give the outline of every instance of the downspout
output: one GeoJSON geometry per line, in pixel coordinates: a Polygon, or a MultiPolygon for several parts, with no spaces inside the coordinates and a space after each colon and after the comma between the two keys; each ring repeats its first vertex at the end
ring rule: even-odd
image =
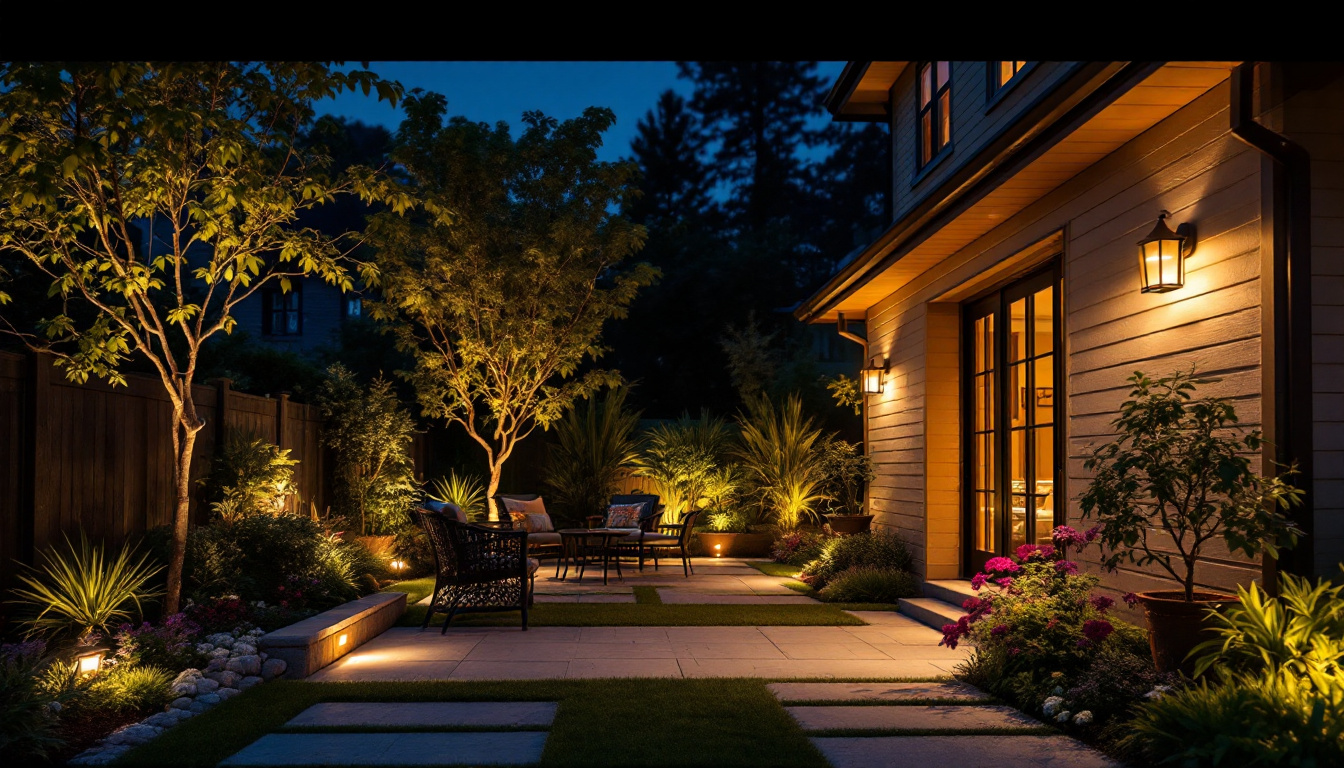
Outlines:
{"type": "MultiPolygon", "coordinates": [[[[838,313],[837,320],[837,332],[839,336],[860,345],[863,350],[863,367],[869,364],[868,354],[869,348],[865,330],[865,336],[861,336],[849,330],[847,321],[843,313],[838,313]]],[[[862,407],[861,417],[863,429],[863,452],[865,456],[869,455],[869,428],[868,395],[862,393],[862,381],[859,381],[862,407]]],[[[868,507],[869,502],[867,488],[864,488],[864,497],[865,513],[872,513],[868,507]]]]}
{"type": "MultiPolygon", "coordinates": [[[[1310,155],[1304,148],[1256,121],[1254,111],[1254,61],[1238,65],[1231,73],[1230,129],[1233,135],[1272,160],[1272,260],[1271,289],[1264,296],[1272,301],[1272,335],[1268,340],[1273,356],[1272,380],[1265,383],[1272,387],[1272,427],[1268,436],[1274,463],[1285,466],[1296,464],[1298,473],[1291,481],[1305,492],[1302,505],[1290,513],[1306,534],[1305,541],[1282,554],[1277,569],[1310,576],[1314,568],[1313,459],[1311,276],[1311,200],[1310,155]]],[[[1275,565],[1266,557],[1266,583],[1271,585],[1275,565]]],[[[1262,81],[1262,105],[1267,89],[1262,81]]]]}

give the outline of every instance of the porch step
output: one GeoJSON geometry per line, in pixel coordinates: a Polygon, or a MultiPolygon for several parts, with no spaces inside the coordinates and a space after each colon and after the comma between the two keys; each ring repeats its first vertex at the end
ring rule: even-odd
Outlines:
{"type": "Polygon", "coordinates": [[[919,598],[899,599],[898,604],[898,612],[935,629],[941,630],[945,624],[955,623],[964,613],[960,607],[937,599],[927,598],[919,598]]]}
{"type": "Polygon", "coordinates": [[[977,592],[971,588],[969,580],[958,579],[950,580],[936,580],[926,581],[923,585],[923,597],[932,598],[960,607],[968,597],[978,596],[977,592]]]}

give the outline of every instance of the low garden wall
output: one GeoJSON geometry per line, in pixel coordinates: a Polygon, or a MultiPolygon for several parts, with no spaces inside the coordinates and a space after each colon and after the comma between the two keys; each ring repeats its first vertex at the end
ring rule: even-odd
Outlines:
{"type": "Polygon", "coordinates": [[[287,665],[284,677],[294,679],[306,677],[328,665],[394,625],[406,608],[406,594],[401,592],[379,592],[362,597],[269,633],[260,638],[260,647],[273,658],[283,659],[287,665]]]}

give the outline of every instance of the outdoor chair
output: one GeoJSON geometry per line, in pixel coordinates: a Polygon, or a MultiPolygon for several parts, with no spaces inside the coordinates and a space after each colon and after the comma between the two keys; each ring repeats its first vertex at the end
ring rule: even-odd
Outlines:
{"type": "Polygon", "coordinates": [[[659,501],[660,497],[655,494],[618,494],[611,497],[609,506],[639,504],[645,506],[638,519],[638,530],[632,531],[627,541],[620,542],[619,547],[625,557],[638,557],[640,570],[642,570],[644,560],[642,543],[646,535],[658,535],[658,526],[664,507],[659,501]],[[631,552],[630,542],[636,543],[635,551],[631,552]]]}
{"type": "Polygon", "coordinates": [[[680,522],[675,524],[660,523],[656,526],[657,530],[653,532],[639,531],[639,538],[627,538],[620,543],[621,549],[632,550],[639,556],[641,571],[646,552],[653,557],[655,572],[659,569],[659,551],[676,550],[682,560],[684,575],[688,577],[694,574],[688,552],[689,538],[700,510],[693,510],[682,515],[680,522]]]}
{"type": "Polygon", "coordinates": [[[537,560],[527,557],[526,533],[522,531],[498,530],[462,522],[447,514],[417,507],[412,513],[429,538],[436,562],[435,585],[422,627],[427,629],[435,612],[447,614],[441,632],[445,633],[453,617],[459,613],[521,610],[521,630],[527,631],[528,611],[533,601],[535,571],[540,566],[537,560]]]}
{"type": "MultiPolygon", "coordinates": [[[[558,578],[563,551],[560,534],[552,530],[540,532],[528,532],[526,538],[529,555],[537,559],[554,559],[556,563],[556,577],[558,578]]],[[[499,522],[493,526],[506,530],[521,530],[515,525],[505,500],[513,500],[525,502],[540,501],[541,497],[537,494],[498,494],[491,499],[496,505],[499,522]]]]}

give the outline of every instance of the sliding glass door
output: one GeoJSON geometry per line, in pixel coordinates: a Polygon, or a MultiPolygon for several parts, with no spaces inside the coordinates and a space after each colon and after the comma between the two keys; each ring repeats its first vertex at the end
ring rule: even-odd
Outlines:
{"type": "Polygon", "coordinates": [[[1063,401],[1056,393],[1060,369],[1059,276],[1056,262],[1047,267],[963,306],[963,334],[965,355],[963,361],[964,485],[965,546],[968,574],[978,570],[988,558],[1008,554],[1024,543],[1048,543],[1056,521],[1058,480],[1062,472],[1058,425],[1063,401]]]}

